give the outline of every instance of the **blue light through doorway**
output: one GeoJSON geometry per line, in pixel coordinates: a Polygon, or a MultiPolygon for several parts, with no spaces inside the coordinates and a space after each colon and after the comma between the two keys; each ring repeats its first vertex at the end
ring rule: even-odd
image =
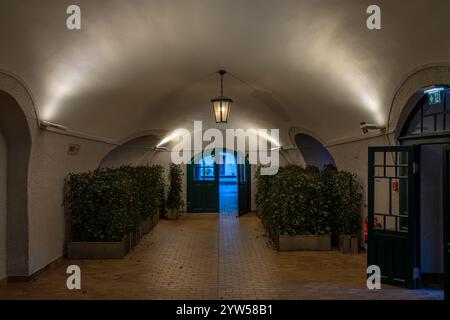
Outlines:
{"type": "Polygon", "coordinates": [[[237,161],[235,155],[227,152],[219,152],[219,157],[221,157],[222,163],[219,167],[219,203],[220,207],[219,209],[221,214],[237,215],[238,211],[238,172],[237,161]]]}

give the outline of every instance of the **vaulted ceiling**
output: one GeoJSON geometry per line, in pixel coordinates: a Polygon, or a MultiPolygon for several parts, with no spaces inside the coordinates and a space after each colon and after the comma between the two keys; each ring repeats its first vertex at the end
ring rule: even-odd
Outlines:
{"type": "Polygon", "coordinates": [[[373,1],[357,0],[139,0],[69,0],[0,0],[0,69],[17,75],[28,85],[42,119],[67,126],[72,130],[116,140],[120,140],[134,133],[147,130],[170,130],[180,127],[191,128],[193,120],[204,120],[204,126],[215,126],[209,100],[218,94],[218,79],[215,71],[223,67],[232,74],[225,77],[225,93],[235,99],[228,128],[280,128],[285,132],[291,127],[303,126],[315,132],[325,141],[357,135],[360,121],[385,123],[395,90],[410,71],[427,63],[450,62],[450,44],[448,37],[450,26],[450,4],[449,0],[375,1],[382,8],[382,30],[372,32],[366,28],[366,9],[373,1]],[[69,31],[66,27],[66,8],[77,3],[82,9],[82,31],[69,31]]]}

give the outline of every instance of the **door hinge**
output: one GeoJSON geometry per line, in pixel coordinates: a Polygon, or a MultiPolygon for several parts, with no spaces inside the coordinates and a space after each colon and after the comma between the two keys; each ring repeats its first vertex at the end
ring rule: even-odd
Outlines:
{"type": "Polygon", "coordinates": [[[419,173],[419,163],[415,162],[413,164],[413,173],[415,174],[419,173]]]}

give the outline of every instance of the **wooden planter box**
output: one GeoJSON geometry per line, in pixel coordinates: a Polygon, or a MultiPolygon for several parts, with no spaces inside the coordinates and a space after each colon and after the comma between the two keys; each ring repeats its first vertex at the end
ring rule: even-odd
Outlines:
{"type": "Polygon", "coordinates": [[[286,235],[279,235],[278,246],[280,251],[331,251],[331,239],[330,235],[296,235],[292,236],[286,235]]]}
{"type": "Polygon", "coordinates": [[[347,254],[358,254],[359,252],[359,244],[358,237],[354,235],[342,235],[344,236],[340,236],[340,248],[342,253],[347,254]]]}
{"type": "Polygon", "coordinates": [[[178,209],[168,209],[168,211],[166,215],[168,220],[177,220],[179,218],[180,214],[180,210],[178,209]]]}
{"type": "Polygon", "coordinates": [[[121,259],[127,254],[128,250],[128,239],[125,238],[123,241],[119,242],[69,242],[67,247],[67,251],[68,259],[121,259]]]}

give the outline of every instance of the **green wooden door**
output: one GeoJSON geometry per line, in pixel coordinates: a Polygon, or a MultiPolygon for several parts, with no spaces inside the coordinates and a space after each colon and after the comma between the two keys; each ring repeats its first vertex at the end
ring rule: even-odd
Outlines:
{"type": "Polygon", "coordinates": [[[368,254],[368,265],[378,265],[381,270],[381,279],[383,283],[410,288],[420,287],[420,267],[419,218],[418,167],[419,151],[415,146],[400,146],[396,147],[369,147],[368,167],[369,171],[368,178],[368,219],[369,223],[368,254]]]}
{"type": "Polygon", "coordinates": [[[239,216],[251,211],[251,167],[248,160],[246,158],[243,164],[238,164],[238,212],[239,216]]]}
{"type": "Polygon", "coordinates": [[[214,213],[219,212],[219,165],[215,163],[213,159],[206,160],[206,157],[194,162],[193,164],[187,164],[187,210],[191,213],[214,213]]]}
{"type": "Polygon", "coordinates": [[[444,190],[443,196],[444,204],[444,261],[445,283],[445,299],[450,301],[450,145],[444,146],[444,184],[443,182],[444,190]]]}

